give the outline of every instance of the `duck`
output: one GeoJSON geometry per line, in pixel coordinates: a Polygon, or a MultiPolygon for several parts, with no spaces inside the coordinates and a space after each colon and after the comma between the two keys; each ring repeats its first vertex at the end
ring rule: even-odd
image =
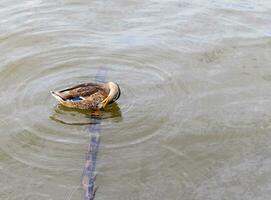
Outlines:
{"type": "Polygon", "coordinates": [[[113,82],[102,83],[86,82],[88,83],[84,83],[73,86],[72,87],[57,91],[50,91],[51,95],[56,98],[60,104],[70,108],[74,108],[86,110],[99,110],[106,107],[109,104],[113,103],[117,100],[118,100],[121,94],[121,92],[120,88],[118,84],[113,82]]]}

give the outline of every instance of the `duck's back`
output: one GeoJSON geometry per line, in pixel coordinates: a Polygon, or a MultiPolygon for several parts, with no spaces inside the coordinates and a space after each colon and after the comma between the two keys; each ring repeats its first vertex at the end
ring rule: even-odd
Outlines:
{"type": "Polygon", "coordinates": [[[65,100],[66,100],[77,97],[88,97],[98,92],[99,91],[103,90],[103,89],[100,85],[92,83],[86,83],[84,84],[76,85],[76,86],[59,91],[58,94],[65,100]]]}

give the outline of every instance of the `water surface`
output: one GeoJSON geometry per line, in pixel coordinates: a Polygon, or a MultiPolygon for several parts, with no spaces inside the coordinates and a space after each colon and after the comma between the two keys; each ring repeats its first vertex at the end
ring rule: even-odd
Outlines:
{"type": "Polygon", "coordinates": [[[51,0],[2,0],[0,4],[0,124],[1,128],[0,153],[0,199],[15,200],[75,200],[82,199],[81,179],[89,137],[88,125],[66,125],[55,119],[70,123],[85,123],[89,121],[89,113],[63,108],[50,96],[49,91],[86,81],[94,81],[97,73],[102,67],[108,71],[107,79],[120,83],[122,95],[118,103],[107,108],[103,113],[101,143],[97,164],[99,189],[96,196],[96,200],[180,200],[216,200],[223,199],[266,200],[270,198],[271,190],[271,89],[271,56],[271,5],[268,1],[218,0],[195,0],[189,1],[167,0],[129,1],[119,0],[113,1],[51,0]]]}

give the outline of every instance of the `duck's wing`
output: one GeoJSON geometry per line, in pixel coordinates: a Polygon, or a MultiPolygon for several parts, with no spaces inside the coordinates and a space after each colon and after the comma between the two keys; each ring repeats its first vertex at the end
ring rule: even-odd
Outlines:
{"type": "Polygon", "coordinates": [[[69,88],[63,89],[57,92],[63,93],[61,92],[64,92],[69,91],[80,88],[93,87],[97,87],[101,85],[101,84],[89,82],[88,83],[84,83],[73,86],[69,88]]]}
{"type": "Polygon", "coordinates": [[[82,84],[76,85],[72,87],[58,91],[53,91],[51,92],[54,97],[58,96],[58,100],[62,99],[62,101],[66,101],[66,100],[78,97],[86,97],[90,96],[95,93],[103,90],[103,88],[101,84],[91,83],[84,83],[82,84]]]}

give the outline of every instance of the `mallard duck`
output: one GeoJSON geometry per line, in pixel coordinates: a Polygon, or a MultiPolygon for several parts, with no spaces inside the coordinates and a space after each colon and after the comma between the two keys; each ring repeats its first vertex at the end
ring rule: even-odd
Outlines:
{"type": "Polygon", "coordinates": [[[51,94],[63,105],[72,108],[76,108],[88,110],[98,110],[102,108],[106,107],[106,105],[114,102],[120,97],[121,92],[119,87],[118,84],[112,82],[104,83],[96,83],[88,82],[90,83],[85,83],[77,85],[74,86],[69,88],[58,91],[51,91],[51,94]]]}

